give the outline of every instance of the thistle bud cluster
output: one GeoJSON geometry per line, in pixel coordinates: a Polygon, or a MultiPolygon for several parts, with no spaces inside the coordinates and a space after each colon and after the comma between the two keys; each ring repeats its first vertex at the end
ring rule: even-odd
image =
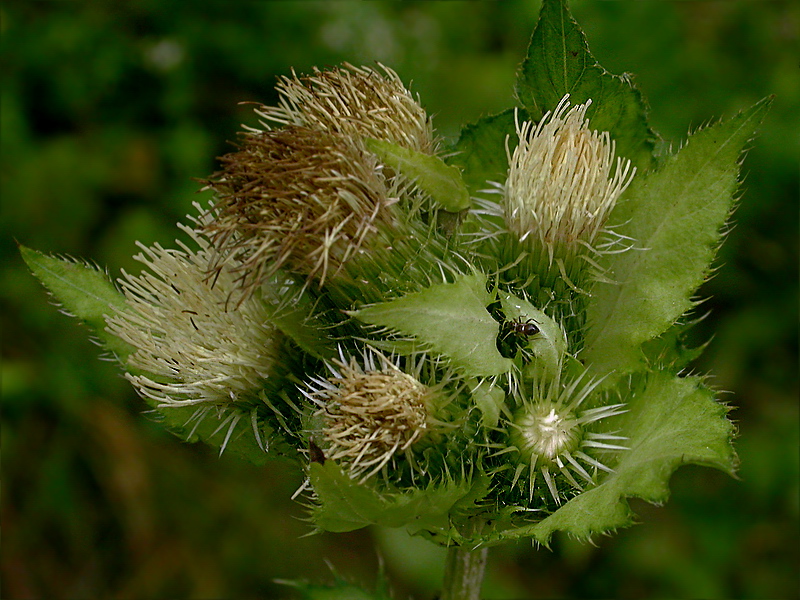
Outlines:
{"type": "MultiPolygon", "coordinates": [[[[567,97],[538,123],[517,124],[518,146],[508,154],[509,167],[500,205],[493,210],[503,226],[493,231],[487,211],[462,209],[460,174],[439,158],[430,118],[392,71],[349,66],[279,79],[277,107],[259,106],[260,128],[246,127],[236,151],[222,157],[222,169],[207,181],[217,200],[185,229],[192,243],[171,251],[158,246],[143,249],[144,273],[120,281],[129,307],[108,319],[110,332],[134,348],[127,362],[131,383],[161,409],[194,405],[201,417],[209,412],[250,414],[254,432],[270,431],[305,469],[317,504],[328,501],[314,482],[334,465],[350,482],[389,495],[467,484],[476,475],[492,480],[466,516],[513,504],[534,511],[550,511],[612,470],[613,453],[626,449],[604,422],[624,412],[623,403],[610,403],[574,357],[560,318],[530,304],[533,288],[512,273],[537,246],[553,260],[564,249],[593,244],[634,173],[627,161],[616,159],[608,134],[589,130],[585,104],[570,108],[567,97]],[[368,299],[377,315],[367,319],[360,310],[368,299]]],[[[532,282],[539,276],[533,270],[524,276],[532,282]]]]}

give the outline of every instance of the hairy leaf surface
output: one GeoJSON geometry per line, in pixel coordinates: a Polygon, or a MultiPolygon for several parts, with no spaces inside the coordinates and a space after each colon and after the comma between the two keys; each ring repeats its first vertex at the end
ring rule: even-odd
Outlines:
{"type": "Polygon", "coordinates": [[[721,236],[721,230],[731,211],[737,184],[739,158],[743,147],[765,115],[770,101],[765,100],[730,120],[707,128],[695,134],[677,154],[667,159],[662,169],[634,179],[627,200],[611,216],[617,231],[636,240],[636,248],[623,253],[605,255],[600,263],[612,283],[597,282],[587,309],[587,336],[582,359],[597,372],[604,374],[614,371],[618,375],[638,369],[642,361],[641,344],[665,332],[678,318],[693,306],[691,298],[706,276],[721,236]]]}
{"type": "Polygon", "coordinates": [[[457,277],[456,282],[435,284],[424,290],[390,301],[369,306],[351,313],[361,321],[412,336],[432,351],[449,357],[455,367],[461,368],[468,376],[489,376],[507,372],[511,367],[511,361],[501,356],[496,346],[499,326],[486,309],[491,300],[486,288],[487,277],[482,273],[457,277]]]}

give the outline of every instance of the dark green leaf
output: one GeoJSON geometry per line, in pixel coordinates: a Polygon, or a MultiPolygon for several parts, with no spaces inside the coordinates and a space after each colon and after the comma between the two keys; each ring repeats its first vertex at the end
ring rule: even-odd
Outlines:
{"type": "MultiPolygon", "coordinates": [[[[453,149],[454,154],[447,161],[461,168],[464,181],[473,195],[488,187],[487,182],[504,183],[507,177],[508,163],[506,144],[511,152],[516,146],[518,141],[516,132],[514,110],[510,109],[496,115],[482,118],[476,123],[467,125],[462,129],[459,139],[453,149]]],[[[520,108],[518,118],[523,121],[528,113],[520,108]]]]}
{"type": "Polygon", "coordinates": [[[617,155],[630,159],[641,173],[650,167],[657,136],[648,125],[646,103],[628,75],[617,76],[606,71],[591,54],[583,32],[569,11],[566,0],[543,0],[539,20],[532,37],[528,52],[519,72],[517,84],[517,95],[534,120],[539,120],[546,111],[553,110],[565,94],[569,94],[572,105],[592,100],[592,105],[587,112],[591,128],[600,131],[608,131],[616,143],[617,155]]]}

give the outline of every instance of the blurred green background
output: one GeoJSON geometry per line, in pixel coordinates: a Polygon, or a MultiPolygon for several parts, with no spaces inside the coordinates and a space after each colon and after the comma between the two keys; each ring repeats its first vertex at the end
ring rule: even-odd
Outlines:
{"type": "MultiPolygon", "coordinates": [[[[345,1],[183,2],[168,0],[69,2],[22,0],[5,2],[0,10],[3,46],[2,127],[2,465],[2,598],[292,598],[274,579],[332,579],[326,562],[349,579],[372,586],[382,559],[398,597],[434,598],[442,573],[442,550],[397,531],[380,530],[310,536],[302,508],[289,500],[301,477],[282,462],[258,469],[170,437],[147,419],[143,405],[112,363],[97,361],[99,352],[77,323],[59,314],[19,259],[14,240],[44,251],[91,258],[112,271],[136,269],[134,242],[172,244],[176,224],[202,196],[194,179],[208,176],[243,122],[255,122],[242,101],[274,102],[274,76],[344,62],[391,65],[419,95],[442,135],[453,140],[462,123],[511,106],[515,70],[523,56],[539,9],[537,1],[345,1]]],[[[600,62],[613,73],[632,72],[651,105],[652,126],[677,146],[688,131],[776,94],[774,106],[743,164],[741,203],[718,261],[718,272],[700,291],[711,314],[695,331],[696,343],[712,340],[694,370],[713,374],[711,381],[737,409],[741,480],[696,467],[681,468],[672,479],[673,498],[665,508],[633,502],[642,523],[586,546],[558,537],[551,552],[522,542],[493,550],[484,592],[487,598],[790,598],[798,595],[798,209],[798,109],[800,105],[800,3],[730,1],[573,2],[573,10],[600,62]]]]}

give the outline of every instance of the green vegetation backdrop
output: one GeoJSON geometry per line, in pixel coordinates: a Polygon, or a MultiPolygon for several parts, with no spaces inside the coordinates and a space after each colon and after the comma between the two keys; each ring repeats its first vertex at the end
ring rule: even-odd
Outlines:
{"type": "MultiPolygon", "coordinates": [[[[178,441],[147,420],[142,403],[110,363],[103,363],[79,326],[56,312],[19,257],[14,240],[43,251],[91,257],[112,271],[136,269],[134,242],[171,244],[178,222],[201,197],[194,179],[208,176],[242,124],[254,121],[243,101],[273,102],[275,76],[343,62],[390,65],[420,96],[442,135],[455,138],[462,123],[511,106],[514,72],[524,53],[539,7],[535,0],[416,2],[356,1],[185,2],[156,0],[121,2],[7,1],[0,10],[3,41],[2,130],[2,289],[4,295],[2,389],[2,598],[270,598],[292,594],[273,579],[329,577],[326,558],[339,573],[371,586],[382,558],[399,597],[432,598],[442,575],[442,550],[385,529],[301,538],[308,530],[301,507],[288,500],[300,478],[279,462],[260,469],[178,441]]],[[[730,392],[740,430],[741,481],[700,468],[682,468],[673,479],[673,499],[664,509],[637,503],[643,524],[587,547],[559,537],[551,553],[522,543],[493,550],[484,593],[488,598],[775,598],[798,597],[798,135],[800,6],[789,1],[729,1],[573,2],[573,12],[585,30],[595,56],[613,73],[632,72],[652,105],[651,122],[664,138],[680,144],[687,123],[695,128],[775,93],[775,104],[745,161],[741,204],[714,276],[702,289],[710,315],[698,329],[696,343],[711,341],[695,370],[714,373],[713,385],[730,392]]]]}

